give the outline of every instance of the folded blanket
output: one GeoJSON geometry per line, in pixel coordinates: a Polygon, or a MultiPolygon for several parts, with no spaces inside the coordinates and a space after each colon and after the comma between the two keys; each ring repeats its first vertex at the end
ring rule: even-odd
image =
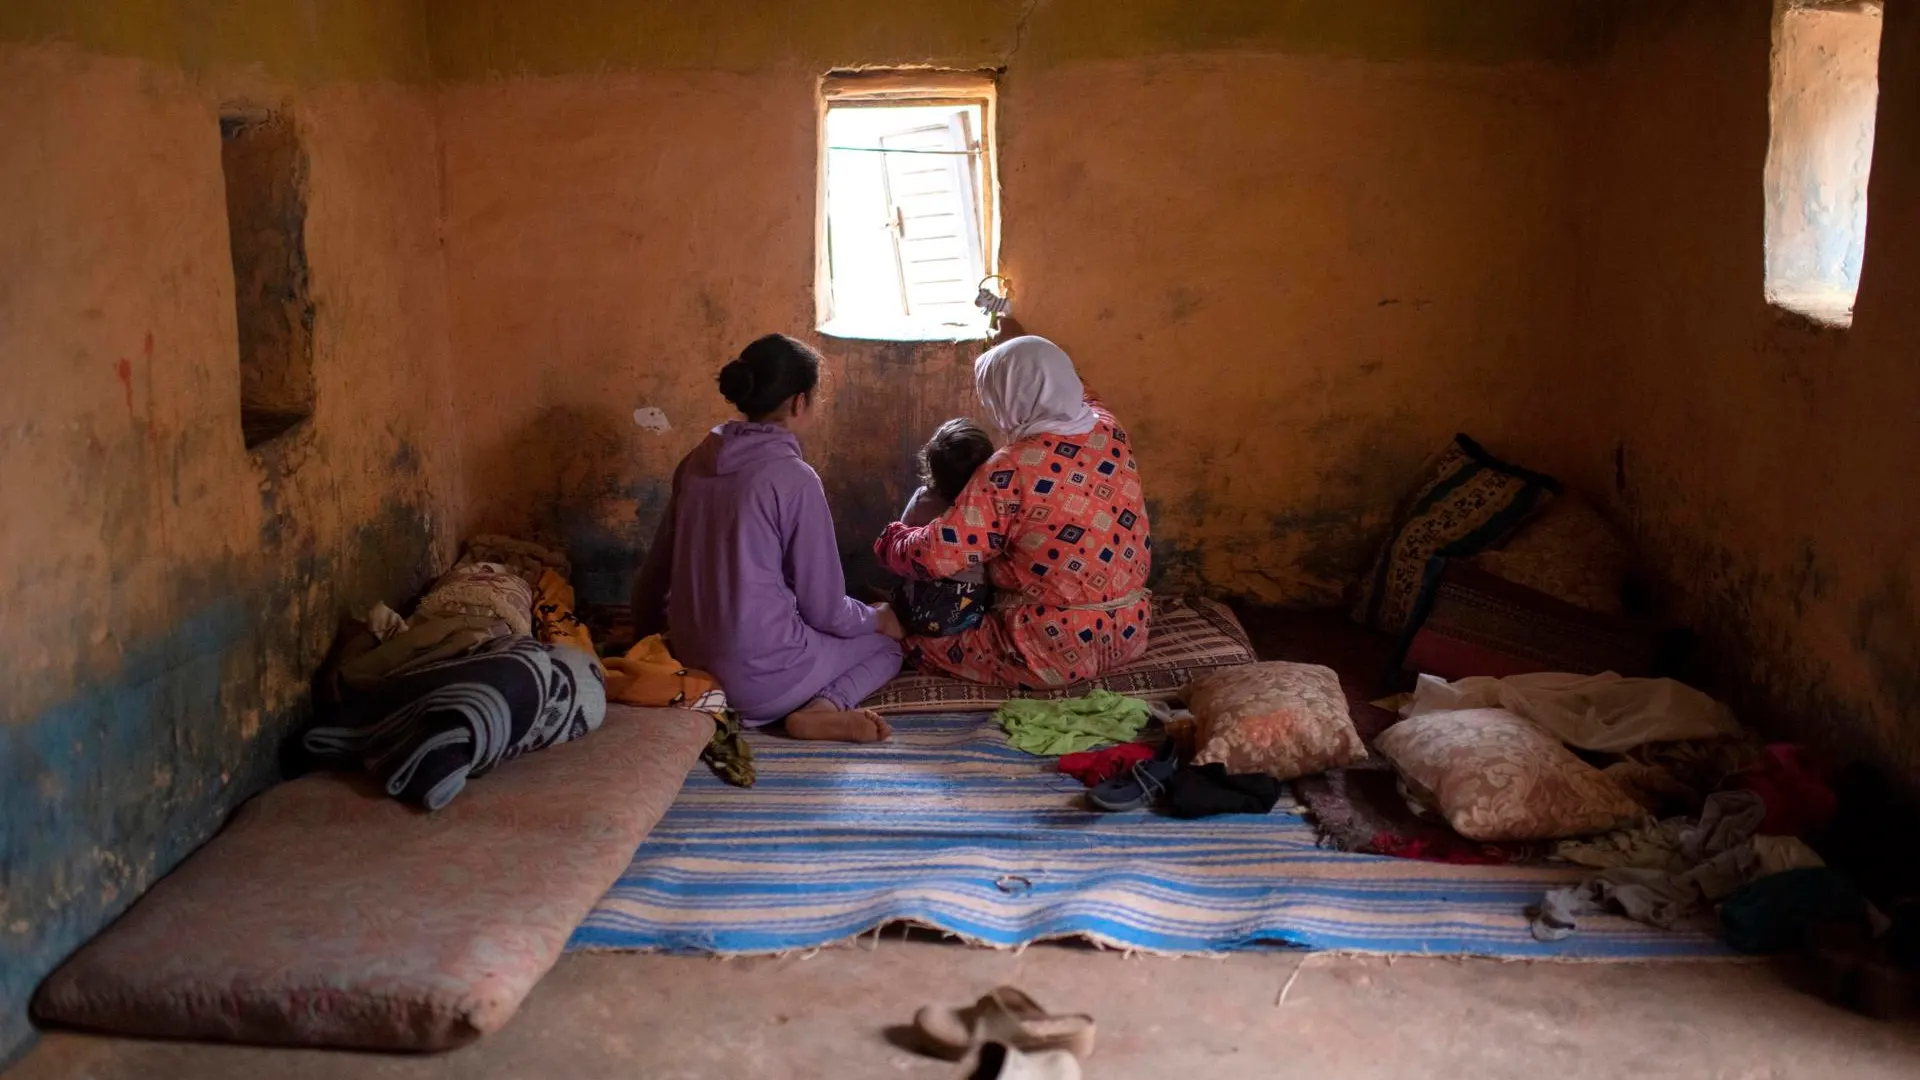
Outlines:
{"type": "Polygon", "coordinates": [[[311,728],[302,738],[306,750],[325,759],[355,761],[382,777],[387,794],[432,811],[444,807],[468,781],[517,756],[578,738],[601,725],[607,701],[599,667],[592,656],[570,647],[547,645],[522,636],[489,641],[467,655],[419,667],[393,677],[354,703],[341,723],[311,728]]]}

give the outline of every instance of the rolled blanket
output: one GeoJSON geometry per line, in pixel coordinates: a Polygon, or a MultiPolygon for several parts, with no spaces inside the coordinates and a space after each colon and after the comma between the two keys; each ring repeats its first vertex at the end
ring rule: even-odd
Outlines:
{"type": "Polygon", "coordinates": [[[434,811],[448,804],[470,780],[515,757],[577,738],[598,727],[605,717],[606,695],[599,667],[590,654],[517,636],[488,642],[466,655],[417,668],[391,678],[354,705],[341,724],[313,727],[302,737],[306,750],[325,759],[351,759],[381,777],[387,794],[434,811]]]}

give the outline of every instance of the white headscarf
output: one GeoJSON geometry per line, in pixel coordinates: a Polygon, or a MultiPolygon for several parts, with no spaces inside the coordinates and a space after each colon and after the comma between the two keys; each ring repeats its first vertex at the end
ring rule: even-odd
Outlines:
{"type": "Polygon", "coordinates": [[[1052,342],[1037,336],[1022,336],[1000,344],[980,356],[975,363],[975,389],[990,421],[1014,443],[1040,434],[1079,435],[1092,431],[1098,419],[1084,399],[1084,389],[1069,357],[1052,342]]]}

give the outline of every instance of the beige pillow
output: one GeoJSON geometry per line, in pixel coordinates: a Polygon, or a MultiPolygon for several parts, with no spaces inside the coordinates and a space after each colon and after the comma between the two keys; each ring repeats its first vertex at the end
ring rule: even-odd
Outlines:
{"type": "Polygon", "coordinates": [[[1196,720],[1196,764],[1223,763],[1230,773],[1260,773],[1287,780],[1350,764],[1368,756],[1349,715],[1345,696],[1334,672],[1326,667],[1271,661],[1218,670],[1198,678],[1188,690],[1187,703],[1196,720]]]}
{"type": "Polygon", "coordinates": [[[1610,778],[1567,751],[1556,738],[1518,716],[1502,709],[1473,709],[1432,713],[1396,723],[1376,740],[1376,748],[1389,759],[1404,780],[1440,812],[1461,836],[1484,842],[1545,840],[1613,830],[1636,822],[1644,816],[1643,808],[1610,778]]]}

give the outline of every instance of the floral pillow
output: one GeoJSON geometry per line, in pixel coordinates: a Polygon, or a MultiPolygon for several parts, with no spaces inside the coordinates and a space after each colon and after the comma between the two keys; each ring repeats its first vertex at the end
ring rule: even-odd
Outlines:
{"type": "Polygon", "coordinates": [[[1222,763],[1230,773],[1259,773],[1286,780],[1348,765],[1368,756],[1349,715],[1346,699],[1335,673],[1326,667],[1271,661],[1223,669],[1201,676],[1189,689],[1186,702],[1196,721],[1196,764],[1222,763]]]}
{"type": "Polygon", "coordinates": [[[1577,758],[1553,736],[1516,715],[1498,708],[1437,712],[1402,721],[1377,738],[1376,747],[1423,800],[1438,808],[1459,835],[1482,842],[1549,840],[1612,830],[1638,822],[1646,812],[1611,778],[1577,758]]]}

